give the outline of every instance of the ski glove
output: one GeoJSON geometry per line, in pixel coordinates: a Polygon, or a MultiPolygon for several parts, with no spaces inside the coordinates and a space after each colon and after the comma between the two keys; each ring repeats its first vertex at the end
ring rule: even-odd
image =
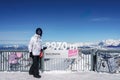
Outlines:
{"type": "Polygon", "coordinates": [[[31,57],[33,57],[33,55],[31,51],[29,55],[31,57]]]}
{"type": "Polygon", "coordinates": [[[47,48],[48,47],[43,47],[43,50],[46,50],[47,48]]]}
{"type": "Polygon", "coordinates": [[[47,49],[47,47],[43,47],[43,49],[41,49],[41,53],[42,52],[47,49]]]}

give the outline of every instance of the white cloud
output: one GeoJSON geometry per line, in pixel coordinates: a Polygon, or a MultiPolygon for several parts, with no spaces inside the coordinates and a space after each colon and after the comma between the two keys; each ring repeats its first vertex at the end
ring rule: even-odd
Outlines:
{"type": "Polygon", "coordinates": [[[94,18],[90,20],[92,21],[109,21],[110,19],[111,18],[103,17],[98,17],[100,18],[94,18]]]}
{"type": "Polygon", "coordinates": [[[16,34],[25,33],[29,33],[31,32],[19,31],[4,31],[0,32],[0,34],[16,34]]]}
{"type": "Polygon", "coordinates": [[[28,40],[31,36],[30,32],[20,31],[3,31],[1,32],[0,33],[0,40],[28,40]]]}

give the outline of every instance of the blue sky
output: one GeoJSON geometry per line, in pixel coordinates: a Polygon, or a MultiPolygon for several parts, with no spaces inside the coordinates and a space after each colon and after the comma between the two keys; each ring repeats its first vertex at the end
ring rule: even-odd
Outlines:
{"type": "Polygon", "coordinates": [[[35,29],[40,26],[43,30],[43,38],[42,36],[43,41],[57,41],[76,42],[91,42],[103,40],[108,39],[120,39],[120,0],[0,0],[0,40],[29,40],[34,33],[35,33],[35,29]]]}

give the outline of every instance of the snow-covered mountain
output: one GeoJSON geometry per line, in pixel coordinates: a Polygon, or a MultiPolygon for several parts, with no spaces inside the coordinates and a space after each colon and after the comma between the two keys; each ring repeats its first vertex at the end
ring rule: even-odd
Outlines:
{"type": "MultiPolygon", "coordinates": [[[[97,42],[84,42],[70,43],[67,44],[74,44],[81,48],[118,48],[119,47],[120,49],[120,38],[119,40],[109,39],[108,40],[104,40],[97,42]]],[[[4,49],[18,49],[27,50],[27,45],[19,44],[0,44],[0,48],[1,50],[4,49]]]]}
{"type": "Polygon", "coordinates": [[[112,47],[110,48],[115,47],[113,48],[118,47],[120,47],[120,40],[108,39],[109,40],[104,40],[97,42],[88,42],[82,43],[78,43],[79,47],[88,47],[92,48],[90,47],[94,48],[95,47],[96,48],[107,47],[105,48],[112,47]]]}
{"type": "Polygon", "coordinates": [[[27,45],[19,44],[0,44],[0,50],[27,50],[27,45]]]}
{"type": "Polygon", "coordinates": [[[104,40],[99,43],[99,45],[108,46],[119,46],[120,44],[120,40],[119,40],[107,39],[109,40],[104,40]]]}

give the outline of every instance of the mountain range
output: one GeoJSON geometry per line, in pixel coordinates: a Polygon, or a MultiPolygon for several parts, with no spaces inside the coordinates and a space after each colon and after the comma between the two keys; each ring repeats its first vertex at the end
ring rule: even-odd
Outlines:
{"type": "Polygon", "coordinates": [[[76,43],[79,47],[84,48],[120,48],[120,40],[107,39],[109,40],[104,40],[97,42],[90,42],[80,43],[76,43]]]}
{"type": "MultiPolygon", "coordinates": [[[[120,40],[119,40],[107,39],[109,40],[104,40],[97,42],[86,42],[72,43],[73,45],[74,44],[81,48],[119,48],[120,50],[120,40]]],[[[28,45],[24,44],[0,44],[0,50],[28,50],[28,45]]],[[[72,44],[71,43],[67,43],[70,44],[72,44]]]]}

